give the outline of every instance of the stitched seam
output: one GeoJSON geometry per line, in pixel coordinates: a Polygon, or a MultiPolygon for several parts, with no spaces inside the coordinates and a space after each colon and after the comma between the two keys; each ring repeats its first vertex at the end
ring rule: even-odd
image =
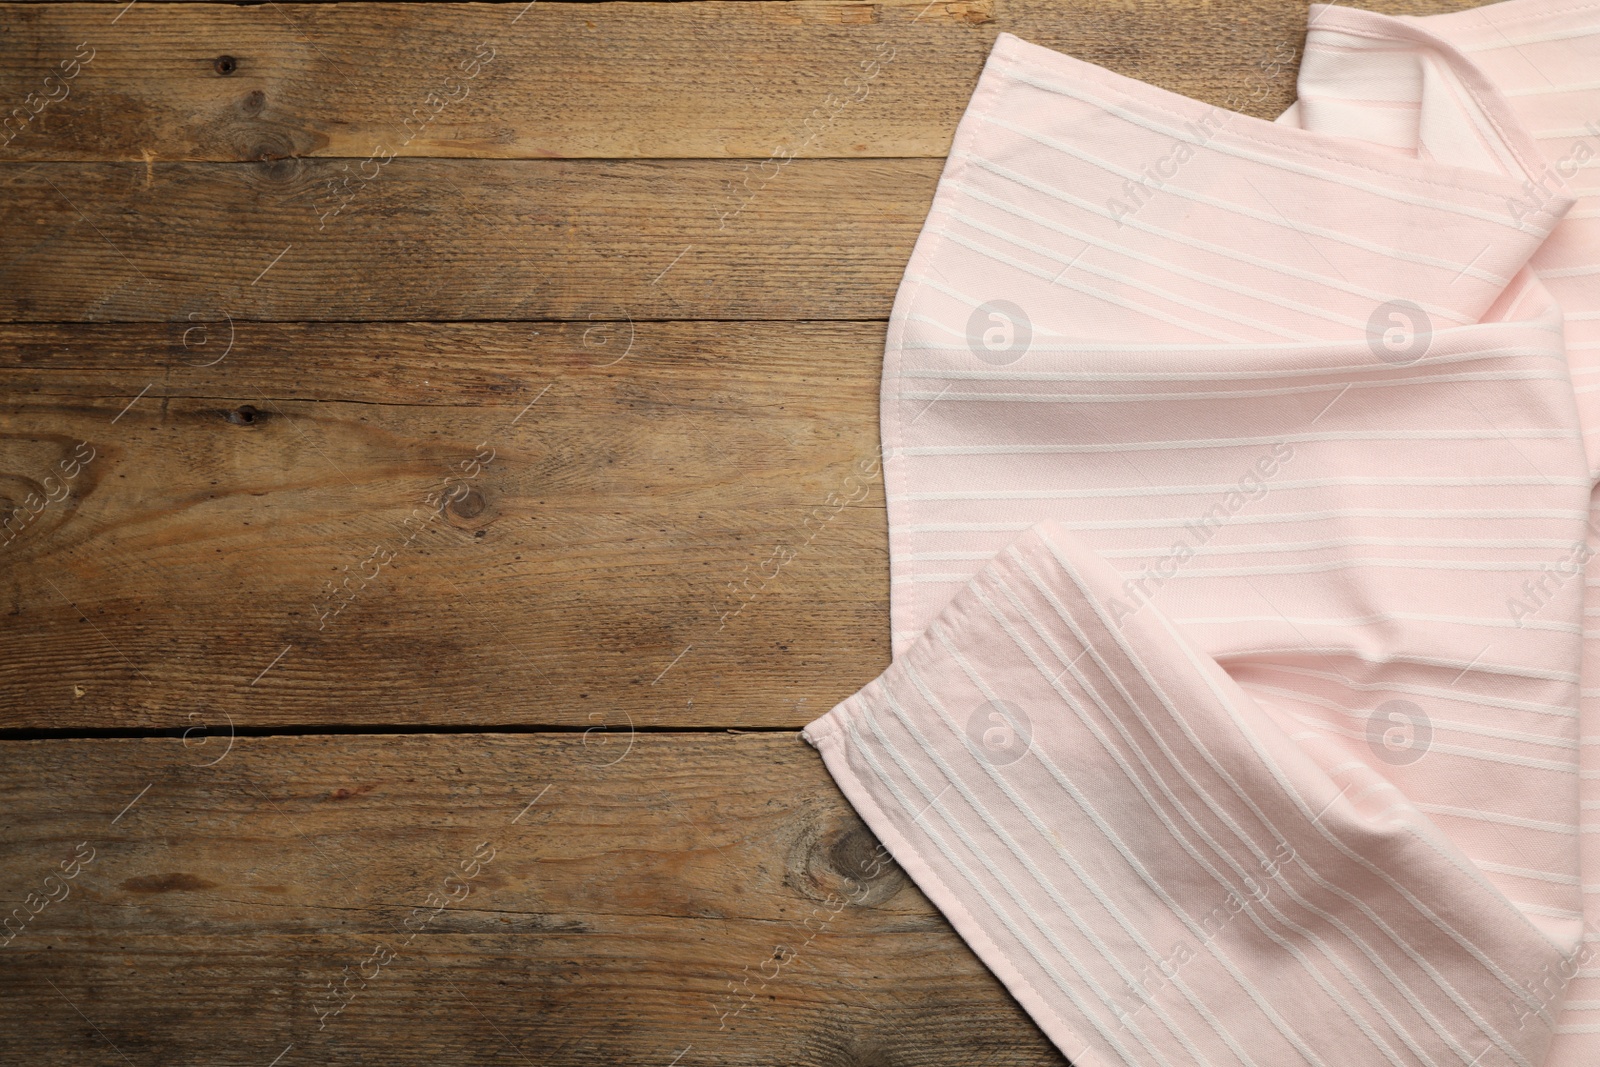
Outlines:
{"type": "MultiPolygon", "coordinates": [[[[1549,6],[1538,10],[1507,13],[1496,9],[1503,7],[1505,3],[1496,3],[1477,8],[1454,12],[1444,12],[1435,17],[1447,18],[1454,15],[1477,14],[1481,19],[1470,28],[1498,27],[1502,25],[1524,23],[1559,15],[1600,11],[1600,3],[1584,3],[1566,7],[1549,6]]],[[[1461,25],[1466,28],[1469,24],[1464,20],[1461,25]]]]}

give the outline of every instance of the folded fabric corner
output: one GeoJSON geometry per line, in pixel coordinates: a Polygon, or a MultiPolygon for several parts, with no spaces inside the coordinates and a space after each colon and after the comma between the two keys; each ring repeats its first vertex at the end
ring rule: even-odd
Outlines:
{"type": "Polygon", "coordinates": [[[1332,1063],[1429,1062],[1428,1049],[1539,1064],[1549,1029],[1526,1022],[1546,1008],[1523,980],[1557,964],[1564,949],[1527,921],[1420,812],[1336,782],[1325,765],[1153,606],[1135,607],[1119,575],[1054,521],[1032,526],[963,588],[919,640],[875,680],[803,731],[859,813],[898,861],[1074,1064],[1332,1063]]]}

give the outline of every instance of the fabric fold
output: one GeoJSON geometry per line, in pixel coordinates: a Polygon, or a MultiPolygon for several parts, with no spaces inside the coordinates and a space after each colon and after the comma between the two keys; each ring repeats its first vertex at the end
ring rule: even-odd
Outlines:
{"type": "Polygon", "coordinates": [[[1275,123],[1223,111],[1001,33],[974,91],[894,304],[885,351],[881,417],[890,533],[892,665],[804,732],[863,819],[1057,1045],[1079,1065],[1291,1064],[1570,1067],[1600,1062],[1600,969],[1592,961],[1600,864],[1585,836],[1596,824],[1600,690],[1583,592],[1600,580],[1593,501],[1600,338],[1599,126],[1600,8],[1564,0],[1509,0],[1471,12],[1406,18],[1314,5],[1295,105],[1275,123]]]}
{"type": "Polygon", "coordinates": [[[1469,1062],[1491,1051],[1520,1063],[1540,1063],[1548,1030],[1519,1024],[1545,1008],[1520,979],[1554,963],[1565,949],[1528,921],[1420,811],[1397,813],[1383,793],[1352,788],[1294,738],[1295,727],[1256,701],[1156,608],[1122,617],[1123,578],[1053,521],[1026,531],[955,596],[927,632],[878,679],[805,729],[853,804],[957,929],[1075,1064],[1352,1063],[1359,1042],[1390,1063],[1428,1062],[1426,1047],[1445,1047],[1469,1062]],[[1483,964],[1460,972],[1438,963],[1458,956],[1483,964]]]}

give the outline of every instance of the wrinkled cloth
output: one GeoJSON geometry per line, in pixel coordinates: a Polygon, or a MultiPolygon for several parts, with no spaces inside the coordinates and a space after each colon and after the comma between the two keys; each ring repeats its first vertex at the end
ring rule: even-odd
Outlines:
{"type": "Polygon", "coordinates": [[[1396,17],[1314,5],[1294,105],[1274,123],[1222,110],[1001,33],[969,103],[893,307],[885,352],[880,415],[890,539],[892,664],[803,732],[864,822],[1054,1043],[1078,1066],[1591,1067],[1600,1063],[1600,764],[1600,627],[1586,630],[1585,589],[1600,580],[1594,489],[1600,428],[1600,5],[1509,0],[1446,16],[1396,17]]]}

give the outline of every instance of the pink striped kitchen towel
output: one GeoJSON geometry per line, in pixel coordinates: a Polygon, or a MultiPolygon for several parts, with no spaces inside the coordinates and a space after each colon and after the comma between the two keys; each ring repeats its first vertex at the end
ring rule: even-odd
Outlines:
{"type": "Polygon", "coordinates": [[[1295,106],[1274,123],[1215,108],[1003,34],[982,71],[895,302],[886,346],[881,415],[890,532],[894,663],[803,732],[870,828],[1048,1035],[1078,1066],[1597,1067],[1600,1055],[1600,862],[1591,843],[1600,827],[1600,630],[1586,630],[1585,587],[1600,581],[1592,493],[1600,435],[1600,4],[1510,0],[1473,11],[1417,18],[1313,6],[1295,106]]]}

